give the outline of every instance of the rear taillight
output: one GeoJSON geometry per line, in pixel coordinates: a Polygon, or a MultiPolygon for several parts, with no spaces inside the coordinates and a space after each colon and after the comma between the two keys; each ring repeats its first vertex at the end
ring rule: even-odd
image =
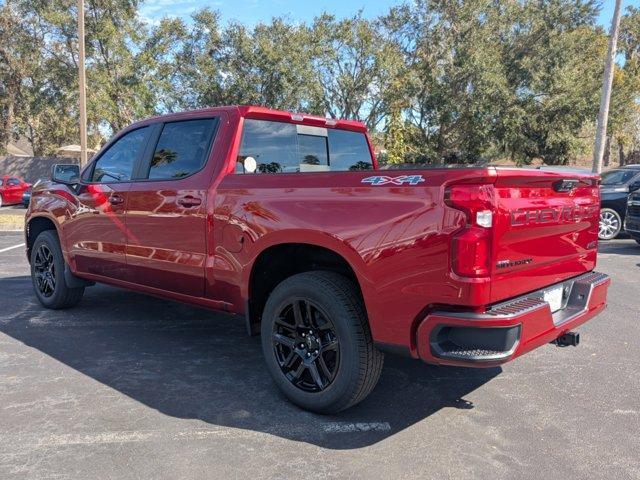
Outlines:
{"type": "Polygon", "coordinates": [[[491,250],[493,218],[495,210],[495,202],[493,185],[481,184],[482,185],[473,184],[469,185],[454,185],[445,190],[445,203],[449,206],[465,213],[467,222],[465,227],[454,235],[452,242],[452,266],[455,273],[465,277],[476,277],[489,276],[491,269],[491,250]]]}

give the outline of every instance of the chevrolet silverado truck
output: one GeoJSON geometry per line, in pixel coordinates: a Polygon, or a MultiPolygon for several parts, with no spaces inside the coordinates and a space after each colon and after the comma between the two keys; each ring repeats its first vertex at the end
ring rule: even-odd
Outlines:
{"type": "Polygon", "coordinates": [[[26,247],[35,293],[42,306],[58,310],[79,303],[86,287],[100,282],[237,315],[245,321],[249,334],[260,334],[267,369],[286,397],[303,408],[320,413],[337,413],[363,400],[375,387],[382,369],[384,352],[404,354],[431,364],[482,367],[497,366],[545,344],[576,345],[579,337],[573,329],[605,309],[609,277],[596,271],[600,195],[598,176],[509,168],[430,168],[411,170],[379,170],[365,126],[360,122],[330,119],[249,106],[202,109],[148,119],[132,125],[115,135],[82,171],[75,165],[55,165],[51,180],[34,190],[26,218],[26,247]]]}

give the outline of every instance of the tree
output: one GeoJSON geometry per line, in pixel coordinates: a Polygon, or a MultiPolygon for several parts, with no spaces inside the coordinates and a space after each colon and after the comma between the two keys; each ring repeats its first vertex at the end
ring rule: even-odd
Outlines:
{"type": "Polygon", "coordinates": [[[401,57],[395,46],[381,33],[381,23],[364,19],[360,13],[353,17],[338,21],[333,15],[323,14],[315,19],[311,28],[311,37],[314,47],[313,70],[315,74],[315,84],[318,88],[315,109],[333,118],[339,118],[363,120],[371,130],[378,128],[385,116],[385,93],[393,81],[400,68],[401,57]]]}
{"type": "Polygon", "coordinates": [[[614,75],[610,109],[610,114],[607,134],[610,143],[617,147],[619,165],[624,165],[627,155],[640,148],[640,109],[638,102],[640,95],[640,10],[634,7],[628,7],[626,13],[621,20],[619,47],[619,51],[623,58],[622,66],[617,66],[614,75]]]}

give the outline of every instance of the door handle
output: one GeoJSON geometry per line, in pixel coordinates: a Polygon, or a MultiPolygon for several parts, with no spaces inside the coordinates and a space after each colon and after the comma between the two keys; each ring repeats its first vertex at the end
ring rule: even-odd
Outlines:
{"type": "Polygon", "coordinates": [[[199,198],[188,195],[179,199],[178,200],[178,204],[188,208],[193,207],[199,206],[201,203],[201,199],[199,198]]]}
{"type": "Polygon", "coordinates": [[[109,198],[109,203],[112,205],[119,205],[123,203],[124,203],[124,200],[121,196],[117,195],[111,195],[109,198]]]}

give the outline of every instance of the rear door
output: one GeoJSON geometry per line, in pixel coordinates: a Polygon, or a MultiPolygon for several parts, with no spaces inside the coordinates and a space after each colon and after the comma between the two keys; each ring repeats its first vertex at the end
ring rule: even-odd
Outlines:
{"type": "Polygon", "coordinates": [[[112,143],[83,174],[82,183],[78,186],[77,195],[78,206],[71,219],[64,224],[64,234],[71,254],[75,260],[78,271],[117,279],[127,279],[125,251],[127,232],[127,228],[124,214],[127,203],[127,196],[137,163],[141,158],[149,137],[150,127],[143,127],[125,133],[112,143]]]}
{"type": "Polygon", "coordinates": [[[134,183],[129,191],[126,216],[127,230],[127,262],[132,281],[141,285],[192,296],[204,296],[205,286],[206,237],[207,227],[207,192],[212,178],[211,157],[211,147],[219,122],[219,117],[206,117],[159,123],[153,126],[153,133],[134,183]]]}
{"type": "Polygon", "coordinates": [[[526,290],[531,291],[592,270],[596,261],[600,197],[597,177],[585,175],[574,175],[540,171],[508,169],[498,169],[495,187],[497,213],[494,222],[491,298],[495,301],[511,297],[526,290]]]}

